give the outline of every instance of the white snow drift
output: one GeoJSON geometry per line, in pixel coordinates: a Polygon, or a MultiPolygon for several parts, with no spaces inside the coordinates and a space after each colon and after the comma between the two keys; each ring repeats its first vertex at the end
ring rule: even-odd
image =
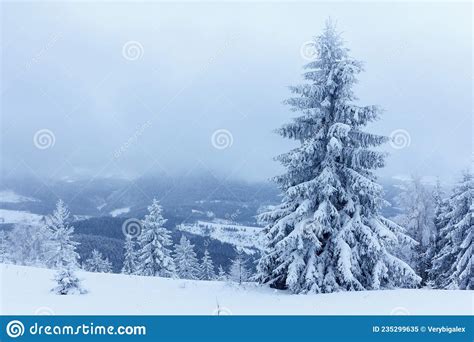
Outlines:
{"type": "Polygon", "coordinates": [[[231,283],[212,281],[195,281],[153,277],[130,276],[126,275],[78,272],[79,277],[83,279],[83,285],[89,292],[83,295],[62,296],[51,293],[50,289],[54,286],[52,270],[14,265],[1,265],[1,315],[35,314],[45,313],[58,315],[65,314],[115,314],[135,315],[148,314],[181,315],[215,315],[218,303],[222,314],[249,315],[269,314],[274,315],[296,314],[319,315],[345,314],[352,315],[380,315],[401,314],[424,315],[469,315],[473,313],[472,305],[473,291],[427,290],[395,290],[333,293],[329,294],[299,295],[292,295],[284,291],[278,291],[251,283],[240,286],[231,283]]]}

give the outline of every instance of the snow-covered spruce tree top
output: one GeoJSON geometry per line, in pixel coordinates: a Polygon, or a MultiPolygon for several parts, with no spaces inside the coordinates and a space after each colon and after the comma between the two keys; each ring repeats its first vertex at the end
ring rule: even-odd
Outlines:
{"type": "Polygon", "coordinates": [[[162,212],[162,208],[158,200],[154,199],[152,203],[148,208],[149,213],[142,221],[142,231],[138,239],[140,247],[138,254],[138,258],[137,275],[172,277],[175,271],[173,260],[171,256],[171,251],[169,248],[172,244],[170,235],[167,229],[163,227],[167,220],[163,218],[162,212]]]}
{"type": "Polygon", "coordinates": [[[377,184],[373,170],[384,166],[384,154],[373,148],[387,141],[386,137],[364,132],[362,127],[378,118],[379,111],[376,106],[358,106],[352,88],[357,81],[356,76],[362,69],[362,63],[351,58],[333,24],[328,22],[322,34],[314,39],[314,46],[318,56],[305,67],[304,84],[290,88],[294,96],[285,102],[294,110],[302,114],[277,131],[284,137],[300,141],[300,146],[276,158],[286,167],[287,172],[275,179],[284,193],[282,203],[272,211],[261,214],[260,219],[267,224],[266,229],[267,244],[259,263],[257,279],[278,288],[287,288],[296,293],[313,292],[330,292],[344,290],[358,290],[415,286],[421,280],[408,265],[393,254],[398,245],[414,243],[399,226],[380,216],[379,211],[383,203],[381,186],[377,184]]]}

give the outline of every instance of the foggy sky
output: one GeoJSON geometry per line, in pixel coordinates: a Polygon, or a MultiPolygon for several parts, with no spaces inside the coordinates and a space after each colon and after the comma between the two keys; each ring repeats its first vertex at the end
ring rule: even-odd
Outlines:
{"type": "Polygon", "coordinates": [[[387,135],[398,129],[409,133],[410,145],[397,150],[388,144],[383,148],[390,153],[386,167],[377,173],[385,177],[415,174],[450,180],[470,165],[472,153],[472,4],[427,3],[423,4],[319,3],[214,4],[210,3],[116,3],[34,4],[2,3],[2,108],[2,170],[5,176],[28,174],[43,177],[133,177],[156,172],[164,172],[171,175],[203,169],[229,177],[262,181],[283,171],[273,157],[294,147],[295,143],[277,135],[272,131],[295,116],[282,102],[290,95],[287,86],[301,83],[302,66],[307,62],[300,54],[301,45],[320,33],[328,16],[337,21],[352,56],[365,62],[365,69],[355,90],[362,105],[377,104],[385,110],[380,121],[368,127],[369,131],[387,135]],[[224,149],[215,148],[211,141],[214,131],[224,129],[232,134],[232,145],[224,149]],[[33,136],[43,128],[54,134],[54,145],[44,149],[36,147],[33,136]],[[124,58],[124,44],[137,41],[143,49],[136,60],[124,58]]]}

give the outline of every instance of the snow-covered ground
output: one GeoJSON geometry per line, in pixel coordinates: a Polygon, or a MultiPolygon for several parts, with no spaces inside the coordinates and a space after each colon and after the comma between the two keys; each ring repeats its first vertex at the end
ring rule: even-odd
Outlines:
{"type": "Polygon", "coordinates": [[[176,229],[183,231],[202,236],[207,237],[231,244],[242,249],[249,254],[255,252],[255,249],[262,249],[263,243],[262,227],[244,226],[224,221],[218,222],[213,222],[199,221],[193,224],[186,224],[178,225],[176,229]]]}
{"type": "Polygon", "coordinates": [[[427,315],[471,315],[473,311],[473,291],[417,290],[402,290],[355,292],[347,292],[313,295],[294,295],[253,284],[247,284],[240,287],[235,284],[220,282],[195,281],[159,278],[79,272],[80,277],[84,279],[83,284],[90,292],[84,295],[62,296],[52,294],[48,291],[53,285],[53,271],[45,269],[11,265],[1,265],[1,306],[0,315],[33,314],[127,314],[131,315],[152,314],[179,315],[183,314],[202,315],[216,314],[218,302],[222,314],[264,314],[277,315],[290,314],[325,315],[383,315],[398,314],[427,315]]]}
{"type": "Polygon", "coordinates": [[[42,215],[35,214],[25,211],[12,210],[4,209],[0,209],[0,223],[24,224],[35,225],[40,223],[43,218],[42,215]]]}
{"type": "Polygon", "coordinates": [[[23,196],[18,194],[12,190],[4,190],[0,191],[0,202],[3,203],[20,203],[24,202],[37,201],[36,199],[28,197],[23,196]]]}
{"type": "Polygon", "coordinates": [[[116,217],[121,215],[130,212],[130,207],[123,207],[125,208],[120,208],[110,211],[110,215],[113,217],[116,217]]]}

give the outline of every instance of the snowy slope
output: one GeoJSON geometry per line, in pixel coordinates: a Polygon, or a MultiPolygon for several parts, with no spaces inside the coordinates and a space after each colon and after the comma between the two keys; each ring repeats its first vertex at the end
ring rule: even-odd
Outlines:
{"type": "Polygon", "coordinates": [[[24,224],[35,225],[40,223],[44,216],[35,214],[25,211],[12,210],[4,209],[0,209],[0,223],[24,224]]]}
{"type": "Polygon", "coordinates": [[[0,203],[17,203],[30,202],[37,201],[37,200],[30,197],[23,196],[18,194],[12,190],[3,190],[1,191],[0,192],[0,203]]]}
{"type": "Polygon", "coordinates": [[[243,226],[223,221],[221,222],[212,222],[198,221],[193,224],[184,224],[177,226],[177,229],[197,235],[207,237],[218,240],[222,242],[231,244],[235,246],[243,249],[246,253],[251,254],[257,249],[262,249],[263,243],[262,227],[243,226]]]}
{"type": "Polygon", "coordinates": [[[125,208],[120,208],[112,210],[109,214],[113,217],[116,217],[130,212],[130,207],[123,207],[125,208]]]}
{"type": "Polygon", "coordinates": [[[428,315],[441,314],[472,314],[472,301],[473,291],[409,290],[353,292],[313,295],[294,295],[247,283],[244,287],[222,282],[190,281],[183,280],[81,272],[79,274],[89,292],[85,295],[73,296],[60,296],[51,294],[53,271],[45,269],[10,265],[1,265],[1,307],[0,314],[6,315],[29,314],[129,314],[133,315],[146,314],[185,314],[210,315],[215,314],[218,302],[224,314],[268,314],[272,315],[289,314],[307,314],[314,315],[331,314],[368,315],[379,314],[383,315],[398,314],[428,315]]]}

